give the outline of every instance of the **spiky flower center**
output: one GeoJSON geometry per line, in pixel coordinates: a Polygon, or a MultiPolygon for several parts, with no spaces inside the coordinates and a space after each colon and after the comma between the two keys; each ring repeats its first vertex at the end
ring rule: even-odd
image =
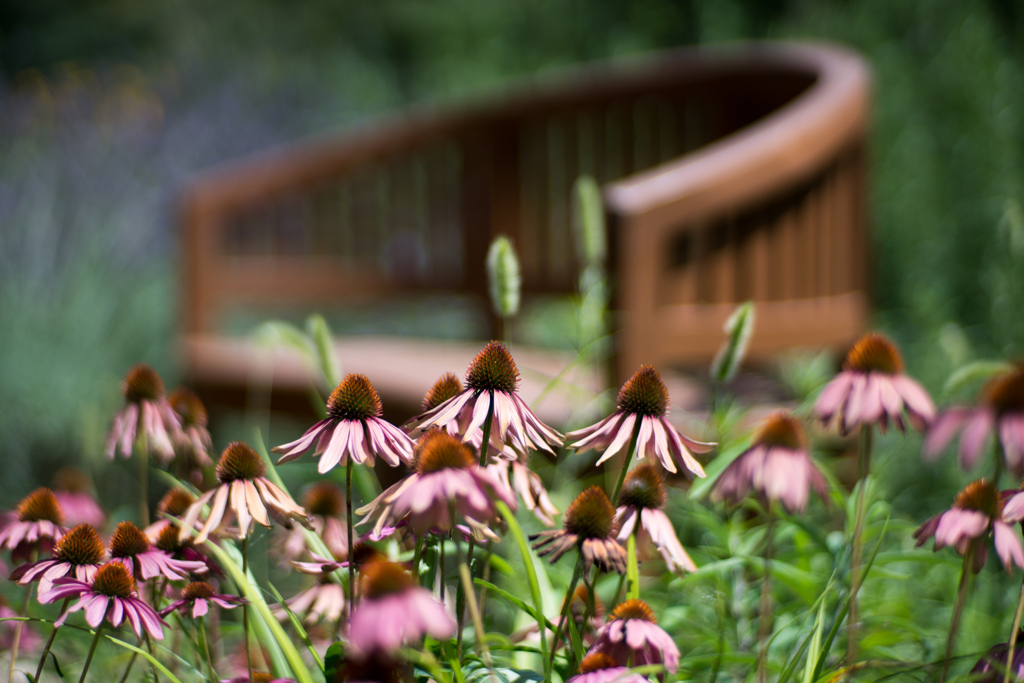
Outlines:
{"type": "Polygon", "coordinates": [[[762,424],[755,438],[755,443],[768,447],[775,447],[793,450],[803,450],[806,446],[804,432],[799,420],[785,413],[775,413],[766,418],[762,424]]]}
{"type": "Polygon", "coordinates": [[[656,624],[657,620],[653,612],[650,608],[643,600],[637,599],[630,599],[618,605],[611,613],[609,620],[621,620],[636,619],[645,621],[656,624]]]}
{"type": "Polygon", "coordinates": [[[509,394],[513,393],[517,390],[520,378],[519,372],[510,352],[505,345],[499,342],[491,341],[476,356],[468,368],[465,380],[467,386],[476,391],[499,391],[509,394]]]}
{"type": "Polygon", "coordinates": [[[237,480],[252,480],[263,477],[266,472],[264,463],[258,453],[246,443],[237,441],[229,444],[223,452],[216,468],[216,475],[220,483],[227,483],[237,480]]]}
{"type": "Polygon", "coordinates": [[[157,509],[162,513],[175,517],[181,517],[194,502],[195,498],[189,491],[183,488],[173,488],[161,500],[157,509]]]}
{"type": "Polygon", "coordinates": [[[472,449],[457,438],[441,430],[433,430],[420,439],[416,451],[416,470],[421,474],[436,472],[443,469],[466,469],[472,466],[476,461],[472,449]]]}
{"type": "Polygon", "coordinates": [[[323,517],[336,517],[340,515],[344,505],[344,495],[340,487],[330,482],[325,481],[314,484],[306,491],[303,498],[303,506],[311,515],[323,517]]]}
{"type": "Polygon", "coordinates": [[[213,587],[208,583],[204,581],[195,581],[190,583],[181,591],[181,600],[192,601],[202,599],[210,599],[215,593],[213,587]]]}
{"type": "Polygon", "coordinates": [[[139,403],[143,401],[155,401],[164,395],[165,388],[162,380],[159,375],[151,366],[144,364],[138,364],[130,369],[123,380],[123,391],[126,401],[133,403],[139,403]]]}
{"type": "Polygon", "coordinates": [[[986,384],[982,391],[983,400],[988,403],[998,414],[1020,412],[1024,412],[1024,366],[1017,365],[1014,369],[993,378],[986,384]]]}
{"type": "Polygon", "coordinates": [[[162,529],[153,545],[160,550],[172,555],[192,544],[191,538],[187,538],[183,540],[179,540],[179,529],[173,525],[168,525],[162,529]]]}
{"type": "Polygon", "coordinates": [[[462,391],[462,384],[457,376],[450,372],[444,374],[432,387],[423,399],[422,410],[425,412],[433,409],[455,396],[462,391]]]}
{"type": "Polygon", "coordinates": [[[53,492],[48,488],[40,487],[24,498],[17,507],[18,519],[23,522],[33,522],[48,521],[58,525],[64,525],[64,513],[53,492]]]}
{"type": "Polygon", "coordinates": [[[994,484],[983,478],[970,483],[957,495],[953,507],[960,509],[978,511],[993,519],[999,517],[1002,513],[1003,503],[1000,499],[998,490],[994,484]]]}
{"type": "Polygon", "coordinates": [[[411,588],[414,584],[410,575],[401,565],[388,561],[372,561],[362,567],[361,571],[363,578],[363,590],[364,596],[370,599],[378,599],[389,595],[400,594],[411,588]]]}
{"type": "Polygon", "coordinates": [[[564,529],[582,539],[597,538],[608,538],[611,534],[613,528],[615,511],[605,492],[599,486],[593,486],[580,493],[565,511],[564,529]]]}
{"type": "Polygon", "coordinates": [[[644,461],[629,473],[624,481],[619,501],[621,506],[632,507],[642,509],[661,509],[665,506],[667,498],[665,487],[655,466],[649,461],[644,461]]]}
{"type": "Polygon", "coordinates": [[[89,565],[96,565],[100,563],[103,557],[104,545],[99,535],[90,524],[79,524],[61,538],[54,548],[54,557],[60,561],[68,563],[74,566],[89,565]]]}
{"type": "Polygon", "coordinates": [[[149,550],[150,544],[144,533],[131,521],[122,521],[116,528],[110,542],[111,558],[133,557],[149,550]]]}
{"type": "Polygon", "coordinates": [[[359,374],[350,374],[337,386],[330,396],[327,402],[327,412],[331,418],[342,420],[361,420],[373,417],[380,417],[382,413],[382,404],[379,396],[366,376],[359,374]]]}
{"type": "Polygon", "coordinates": [[[594,652],[584,657],[580,665],[580,673],[583,674],[605,669],[614,668],[618,666],[616,660],[610,655],[604,652],[594,652]]]}
{"type": "Polygon", "coordinates": [[[870,333],[859,339],[846,356],[844,367],[849,370],[853,370],[865,373],[870,372],[878,372],[891,375],[901,374],[903,370],[903,363],[899,352],[894,344],[880,333],[870,333]]]}
{"type": "Polygon", "coordinates": [[[92,585],[93,592],[112,597],[127,598],[131,597],[135,590],[135,582],[130,572],[124,565],[117,561],[110,561],[97,570],[92,585]]]}
{"type": "Polygon", "coordinates": [[[351,554],[351,560],[360,571],[363,567],[375,562],[386,560],[386,557],[374,547],[366,543],[357,543],[351,554]]]}
{"type": "Polygon", "coordinates": [[[621,388],[617,398],[617,406],[620,411],[642,416],[663,417],[667,412],[669,401],[668,392],[656,369],[650,365],[642,365],[639,369],[621,388]]]}
{"type": "Polygon", "coordinates": [[[172,407],[180,417],[184,428],[196,426],[205,427],[208,421],[208,415],[205,407],[200,398],[192,391],[186,388],[178,388],[169,395],[168,400],[172,407]]]}

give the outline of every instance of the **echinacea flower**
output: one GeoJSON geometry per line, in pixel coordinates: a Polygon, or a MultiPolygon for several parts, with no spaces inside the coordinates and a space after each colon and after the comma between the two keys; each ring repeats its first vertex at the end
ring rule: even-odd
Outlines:
{"type": "Polygon", "coordinates": [[[68,608],[54,625],[60,627],[70,614],[84,609],[86,621],[92,628],[97,628],[105,618],[113,627],[119,627],[127,619],[134,633],[141,641],[143,628],[152,638],[159,640],[163,638],[163,622],[153,608],[138,597],[135,581],[127,567],[116,561],[110,561],[98,569],[90,582],[69,578],[56,579],[53,589],[39,596],[40,603],[46,604],[69,597],[79,597],[78,602],[68,608]]]}
{"type": "Polygon", "coordinates": [[[618,541],[622,544],[626,544],[630,535],[636,532],[638,553],[645,556],[650,554],[649,549],[652,545],[660,553],[670,572],[677,573],[697,571],[697,567],[679,541],[671,521],[663,510],[667,500],[666,490],[659,473],[653,464],[649,461],[636,466],[625,478],[615,519],[615,525],[619,528],[618,541]]]}
{"type": "Polygon", "coordinates": [[[105,550],[102,540],[94,528],[87,524],[80,524],[64,534],[54,547],[53,556],[49,559],[22,565],[13,571],[10,578],[24,586],[37,579],[40,583],[38,592],[41,594],[51,590],[53,580],[72,576],[82,581],[90,581],[104,560],[105,550]]]}
{"type": "MultiPolygon", "coordinates": [[[[316,582],[285,602],[289,610],[311,625],[323,620],[336,625],[343,615],[346,603],[345,588],[331,579],[331,573],[348,563],[313,562],[309,563],[292,562],[293,566],[301,572],[316,577],[316,582]]],[[[287,619],[287,612],[283,609],[275,610],[275,616],[280,619],[287,619]]]]}
{"type": "Polygon", "coordinates": [[[1003,457],[1009,470],[1019,477],[1024,473],[1024,365],[1017,364],[1014,368],[991,379],[983,388],[976,407],[953,407],[942,411],[929,428],[922,449],[927,460],[934,460],[960,430],[959,462],[965,468],[974,467],[991,433],[995,434],[1002,448],[1003,457]]]}
{"type": "Polygon", "coordinates": [[[207,427],[208,413],[200,398],[192,391],[186,388],[178,388],[169,395],[168,402],[178,416],[180,421],[179,438],[189,444],[188,452],[192,461],[187,469],[208,467],[213,465],[211,454],[213,450],[212,439],[207,427]]]}
{"type": "Polygon", "coordinates": [[[751,447],[738,456],[722,473],[712,488],[712,497],[738,504],[752,488],[758,495],[770,502],[780,501],[790,513],[802,511],[806,505],[811,487],[823,498],[826,494],[826,483],[823,475],[810,458],[803,430],[798,420],[784,413],[777,413],[766,418],[751,447]]]}
{"type": "Polygon", "coordinates": [[[168,516],[179,520],[195,502],[195,497],[187,489],[177,487],[169,490],[158,503],[157,510],[161,518],[149,525],[144,531],[150,542],[155,543],[165,529],[170,527],[177,531],[178,526],[169,519],[163,518],[168,516]]]}
{"type": "Polygon", "coordinates": [[[225,594],[217,594],[214,589],[209,583],[202,581],[195,581],[188,584],[181,592],[180,599],[170,604],[159,612],[160,616],[164,617],[176,610],[194,619],[200,618],[208,613],[210,602],[224,609],[232,609],[244,603],[244,599],[238,596],[225,594]]]}
{"type": "Polygon", "coordinates": [[[588,654],[600,652],[609,655],[621,666],[639,666],[649,664],[663,664],[669,673],[675,673],[678,668],[680,653],[671,636],[659,626],[653,612],[643,600],[631,599],[620,604],[611,613],[608,623],[598,631],[595,642],[588,654]]]}
{"type": "Polygon", "coordinates": [[[381,457],[393,468],[402,463],[410,463],[412,459],[412,442],[404,432],[382,419],[382,405],[379,396],[368,379],[360,374],[350,374],[334,389],[327,402],[328,417],[316,423],[298,440],[273,448],[273,452],[283,454],[277,464],[283,464],[299,457],[315,445],[314,456],[319,457],[318,470],[322,475],[339,464],[347,463],[350,457],[355,463],[373,465],[376,457],[381,457]]]}
{"type": "Polygon", "coordinates": [[[0,547],[11,551],[13,560],[29,559],[34,553],[48,553],[63,534],[64,514],[53,492],[48,488],[40,487],[24,498],[15,509],[16,515],[0,528],[0,547]]]}
{"type": "MultiPolygon", "coordinates": [[[[974,683],[1001,683],[1003,680],[1009,654],[1009,642],[995,645],[977,662],[970,672],[970,680],[974,683]]],[[[1010,680],[1017,681],[1024,681],[1024,634],[1019,634],[1017,639],[1012,662],[1010,664],[1010,680]]]]}
{"type": "Polygon", "coordinates": [[[520,454],[532,450],[544,450],[553,454],[562,443],[562,435],[542,422],[517,393],[520,377],[518,369],[506,346],[498,342],[490,342],[476,356],[467,370],[464,389],[441,404],[416,417],[406,426],[414,438],[436,427],[450,431],[452,422],[456,424],[464,442],[476,443],[474,439],[483,440],[482,427],[490,414],[493,419],[488,445],[500,452],[510,447],[520,454]]]}
{"type": "Polygon", "coordinates": [[[851,349],[844,360],[843,369],[823,390],[814,406],[814,413],[824,423],[829,423],[833,417],[838,417],[838,429],[844,435],[861,425],[877,425],[883,432],[891,422],[899,431],[904,432],[904,412],[912,427],[922,432],[935,417],[935,408],[927,392],[914,380],[903,374],[903,361],[895,345],[881,334],[871,333],[861,338],[851,349]]]}
{"type": "Polygon", "coordinates": [[[91,481],[87,474],[76,468],[70,467],[64,467],[57,471],[53,479],[53,491],[64,513],[65,523],[69,528],[83,523],[91,525],[96,528],[102,528],[106,521],[106,515],[94,496],[94,489],[91,481]]]}
{"type": "Polygon", "coordinates": [[[404,646],[417,643],[426,635],[439,639],[449,639],[455,634],[456,624],[453,618],[429,591],[416,585],[411,576],[401,565],[387,561],[378,561],[367,564],[362,570],[362,599],[352,612],[349,622],[349,640],[350,656],[357,660],[364,660],[376,654],[389,654],[404,646]]]}
{"type": "MultiPolygon", "coordinates": [[[[336,557],[345,557],[348,552],[348,545],[344,513],[345,504],[344,493],[338,485],[328,481],[320,481],[308,488],[303,495],[302,506],[310,517],[313,530],[323,541],[328,550],[336,557]]],[[[305,535],[298,529],[293,529],[288,535],[283,547],[282,560],[286,562],[294,559],[301,555],[306,549],[305,535]]]]}
{"type": "Polygon", "coordinates": [[[1011,524],[1021,518],[1004,516],[1004,503],[995,485],[982,478],[969,484],[957,495],[952,508],[928,520],[913,533],[917,546],[923,545],[928,538],[934,538],[934,551],[950,545],[960,554],[965,555],[973,549],[975,560],[973,570],[979,572],[987,557],[987,548],[980,540],[992,534],[997,553],[1006,570],[1010,573],[1012,564],[1024,570],[1024,547],[1020,537],[1011,524]]]}
{"type": "MultiPolygon", "coordinates": [[[[587,646],[593,644],[595,632],[603,625],[605,609],[599,597],[588,589],[586,585],[577,586],[571,597],[567,598],[569,603],[568,617],[573,620],[582,643],[587,646]],[[592,611],[589,603],[593,599],[592,611]]],[[[514,643],[528,639],[540,641],[537,635],[539,631],[537,623],[532,623],[509,637],[514,643]]],[[[554,637],[552,646],[556,652],[568,641],[564,631],[554,637]]],[[[548,623],[557,623],[563,611],[559,611],[548,623]]],[[[565,600],[561,608],[565,610],[565,600]]]]}
{"type": "Polygon", "coordinates": [[[118,451],[125,458],[131,457],[133,445],[140,433],[146,436],[149,450],[163,462],[171,460],[174,456],[171,435],[180,430],[180,420],[165,396],[165,387],[158,373],[149,365],[139,364],[130,369],[123,382],[125,405],[115,416],[107,439],[106,455],[113,459],[118,451]]]}
{"type": "Polygon", "coordinates": [[[614,523],[615,511],[605,492],[600,487],[592,486],[581,493],[570,505],[566,511],[562,529],[542,531],[529,537],[534,542],[533,547],[541,557],[549,555],[552,564],[572,548],[577,547],[583,559],[586,573],[595,564],[605,571],[616,571],[621,574],[626,572],[627,552],[616,539],[618,531],[614,523]]]}
{"type": "Polygon", "coordinates": [[[626,666],[620,666],[614,658],[602,652],[595,652],[585,656],[580,665],[580,673],[568,679],[567,683],[648,683],[648,678],[638,673],[631,672],[626,666]]]}
{"type": "Polygon", "coordinates": [[[500,500],[514,510],[516,504],[513,495],[496,481],[486,470],[479,467],[472,451],[466,444],[442,430],[433,430],[421,438],[416,449],[416,468],[414,472],[385,491],[376,499],[356,512],[367,515],[359,524],[374,522],[374,532],[379,533],[384,526],[394,526],[404,519],[409,527],[417,535],[433,529],[447,531],[453,527],[452,510],[456,511],[472,526],[485,525],[498,519],[496,501],[500,500]]]}
{"type": "Polygon", "coordinates": [[[137,581],[144,581],[157,576],[162,576],[170,580],[187,580],[189,574],[207,572],[206,562],[178,560],[171,557],[167,552],[152,546],[144,533],[132,521],[122,521],[115,529],[109,545],[111,561],[119,561],[127,567],[137,581]]]}
{"type": "Polygon", "coordinates": [[[173,559],[193,563],[198,563],[205,566],[204,570],[191,572],[198,574],[208,572],[212,575],[222,577],[225,573],[210,557],[202,553],[196,548],[192,537],[181,538],[179,530],[176,526],[168,526],[162,530],[156,540],[151,543],[155,548],[165,553],[173,559]]]}
{"type": "Polygon", "coordinates": [[[621,388],[617,398],[617,409],[608,417],[589,427],[566,434],[567,446],[579,452],[593,449],[605,451],[595,464],[600,464],[621,451],[629,444],[639,423],[636,447],[636,459],[642,460],[649,455],[655,457],[667,471],[675,473],[681,467],[688,476],[706,477],[703,468],[691,453],[705,453],[714,448],[716,444],[696,441],[678,433],[667,419],[669,400],[668,392],[657,371],[653,366],[643,365],[621,388]]]}
{"type": "Polygon", "coordinates": [[[547,491],[539,475],[529,469],[526,463],[517,459],[509,461],[501,458],[491,460],[485,468],[503,488],[516,494],[527,509],[534,513],[535,517],[547,526],[554,526],[554,517],[559,512],[550,499],[547,491]]]}
{"type": "Polygon", "coordinates": [[[183,517],[180,538],[188,537],[199,518],[204,506],[210,504],[210,513],[194,542],[198,544],[206,540],[210,534],[227,522],[233,514],[239,525],[235,534],[238,539],[248,538],[255,522],[269,528],[271,524],[268,513],[284,526],[290,528],[292,519],[309,526],[306,512],[283,491],[265,477],[266,469],[260,455],[244,442],[233,442],[226,447],[217,465],[216,474],[220,485],[200,496],[183,517]]]}

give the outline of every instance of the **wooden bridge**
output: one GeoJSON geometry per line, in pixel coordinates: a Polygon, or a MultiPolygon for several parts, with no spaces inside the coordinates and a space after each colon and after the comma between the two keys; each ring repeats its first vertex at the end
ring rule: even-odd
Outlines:
{"type": "MultiPolygon", "coordinates": [[[[480,322],[474,336],[490,339],[495,321],[488,305],[484,254],[494,236],[511,237],[520,257],[524,297],[575,292],[580,264],[571,233],[571,190],[579,174],[590,174],[600,182],[609,230],[609,265],[613,286],[614,356],[611,382],[622,382],[643,362],[666,368],[709,360],[724,339],[722,324],[739,301],[755,300],[758,318],[750,353],[761,358],[794,346],[844,347],[863,329],[868,311],[865,218],[865,145],[870,79],[862,59],[833,45],[777,43],[686,49],[569,70],[469,106],[418,109],[354,130],[277,149],[198,175],[183,192],[182,355],[186,379],[211,400],[229,400],[250,385],[273,378],[276,393],[308,394],[310,371],[296,357],[259,351],[248,339],[225,332],[237,311],[314,311],[347,303],[386,301],[409,296],[458,295],[480,322]]],[[[338,340],[344,370],[365,372],[388,400],[412,408],[443,369],[461,373],[479,345],[352,337],[338,340]]],[[[521,365],[538,369],[534,389],[530,372],[524,370],[526,396],[557,370],[561,356],[512,347],[521,365]]],[[[575,379],[597,390],[606,380],[580,376],[575,379]]]]}

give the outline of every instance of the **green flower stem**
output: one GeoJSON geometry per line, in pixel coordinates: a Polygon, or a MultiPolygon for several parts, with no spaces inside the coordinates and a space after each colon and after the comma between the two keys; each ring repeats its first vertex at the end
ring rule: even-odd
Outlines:
{"type": "Polygon", "coordinates": [[[1012,664],[1014,656],[1022,615],[1024,612],[1024,581],[1022,583],[1020,595],[1015,613],[1010,637],[1003,682],[1009,683],[1011,675],[1012,664]]]}
{"type": "MultiPolygon", "coordinates": [[[[462,589],[465,596],[465,601],[470,613],[473,622],[476,639],[476,646],[480,653],[485,664],[489,670],[493,670],[493,664],[487,643],[481,614],[475,596],[473,583],[468,564],[462,553],[461,544],[458,538],[458,531],[454,535],[457,552],[462,589]]],[[[459,618],[458,646],[457,655],[461,662],[461,612],[459,618]]]]}
{"type": "MultiPolygon", "coordinates": [[[[253,680],[254,676],[250,643],[248,609],[248,602],[243,602],[242,606],[243,612],[243,623],[244,641],[246,656],[249,682],[253,680]]],[[[248,569],[247,537],[242,537],[241,542],[242,568],[242,575],[248,577],[248,569]]],[[[244,592],[244,587],[238,585],[239,593],[244,592]]]]}
{"type": "MultiPolygon", "coordinates": [[[[42,673],[48,655],[55,640],[59,627],[55,625],[49,638],[45,646],[38,664],[33,680],[38,681],[42,673]]],[[[63,616],[70,602],[71,597],[65,599],[61,606],[60,613],[63,616]]],[[[16,655],[17,650],[16,646],[13,651],[16,655]]],[[[15,659],[12,656],[12,661],[15,659]]]]}
{"type": "MultiPolygon", "coordinates": [[[[558,641],[564,638],[563,631],[571,605],[571,601],[578,583],[583,573],[583,562],[581,551],[578,555],[577,560],[560,615],[553,642],[550,657],[550,666],[553,667],[554,660],[558,641]]],[[[571,650],[571,643],[567,643],[567,647],[571,650]]]]}
{"type": "MultiPolygon", "coordinates": [[[[9,680],[13,681],[16,668],[17,657],[24,628],[26,621],[19,621],[16,627],[11,650],[11,658],[9,672],[9,680]]],[[[30,603],[33,587],[30,583],[27,587],[21,608],[18,614],[22,617],[26,617],[30,603]]],[[[35,559],[33,552],[33,562],[35,559]]]]}
{"type": "Polygon", "coordinates": [[[859,458],[859,477],[860,487],[858,493],[852,542],[851,565],[850,573],[851,579],[848,620],[848,629],[847,666],[852,666],[856,662],[858,646],[858,604],[857,597],[864,577],[860,575],[863,549],[863,534],[866,509],[866,496],[872,444],[872,426],[864,425],[861,429],[861,446],[859,458]]]}
{"type": "Polygon", "coordinates": [[[482,437],[479,458],[479,466],[484,468],[487,464],[487,454],[494,410],[494,400],[493,391],[489,391],[489,403],[487,415],[482,426],[482,437]]]}
{"type": "Polygon", "coordinates": [[[543,603],[532,556],[515,516],[504,502],[498,501],[497,506],[509,529],[509,533],[513,536],[519,549],[524,565],[534,605],[540,639],[540,647],[542,662],[544,666],[544,681],[551,680],[551,665],[547,657],[546,620],[544,616],[543,603]]]}
{"type": "Polygon", "coordinates": [[[766,543],[764,554],[764,579],[761,590],[761,596],[758,635],[759,647],[757,662],[757,683],[764,683],[768,681],[767,653],[772,627],[771,618],[772,602],[772,587],[771,562],[773,555],[774,527],[774,504],[769,503],[767,513],[767,520],[766,543]]]}
{"type": "Polygon", "coordinates": [[[355,563],[351,561],[354,548],[353,523],[352,497],[353,465],[351,455],[349,455],[346,467],[346,520],[348,551],[349,560],[348,565],[348,578],[347,595],[350,614],[355,605],[354,598],[355,567],[355,563]]]}
{"type": "MultiPolygon", "coordinates": [[[[965,603],[975,551],[976,541],[971,541],[964,556],[962,568],[958,586],[957,595],[951,622],[940,682],[945,683],[947,676],[949,664],[955,644],[959,623],[965,603]]],[[[1008,660],[1007,667],[1010,664],[1008,660]]]]}
{"type": "Polygon", "coordinates": [[[128,664],[120,680],[120,683],[127,683],[130,672],[131,672],[135,662],[138,655],[138,651],[133,651],[132,655],[129,660],[128,664]]]}
{"type": "MultiPolygon", "coordinates": [[[[627,595],[629,599],[639,599],[640,593],[637,548],[637,534],[640,524],[640,516],[638,513],[636,521],[627,542],[627,552],[628,556],[627,575],[629,579],[629,586],[627,595]]],[[[618,597],[618,592],[616,592],[616,601],[618,597]]]]}
{"type": "MultiPolygon", "coordinates": [[[[149,652],[154,683],[158,683],[159,679],[157,673],[157,666],[156,668],[157,660],[154,651],[151,639],[147,631],[144,635],[145,643],[149,652]]],[[[249,680],[252,680],[251,676],[249,680]]]]}
{"type": "Polygon", "coordinates": [[[197,624],[198,634],[197,638],[201,647],[201,655],[204,659],[209,669],[211,682],[215,683],[219,680],[214,667],[205,630],[204,620],[201,615],[197,620],[197,624]]]}
{"type": "MultiPolygon", "coordinates": [[[[87,658],[82,671],[79,683],[84,683],[92,660],[106,622],[106,612],[97,628],[88,653],[87,658]]],[[[109,612],[109,608],[108,606],[107,612],[109,612]]]]}
{"type": "Polygon", "coordinates": [[[632,460],[635,451],[642,422],[642,418],[638,415],[636,420],[624,463],[611,497],[612,507],[617,507],[618,503],[618,499],[632,460]]]}
{"type": "Polygon", "coordinates": [[[148,438],[145,430],[142,424],[142,412],[140,409],[139,422],[137,429],[139,457],[139,506],[140,528],[146,528],[150,524],[148,495],[148,465],[149,455],[148,438]]]}

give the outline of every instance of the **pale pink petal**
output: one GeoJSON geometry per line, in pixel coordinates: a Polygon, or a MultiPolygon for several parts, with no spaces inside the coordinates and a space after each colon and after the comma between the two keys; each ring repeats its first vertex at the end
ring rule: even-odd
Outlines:
{"type": "Polygon", "coordinates": [[[1024,570],[1024,547],[1022,547],[1021,539],[1017,532],[1010,525],[996,519],[993,526],[994,530],[994,542],[996,550],[1007,571],[1011,572],[1011,563],[1024,570]]]}
{"type": "Polygon", "coordinates": [[[966,468],[971,468],[976,464],[994,424],[994,416],[990,410],[975,410],[967,417],[960,440],[959,458],[962,465],[966,468]]]}
{"type": "Polygon", "coordinates": [[[966,408],[952,408],[942,412],[929,428],[925,437],[922,447],[926,460],[933,461],[953,438],[965,419],[971,411],[966,408]]]}

